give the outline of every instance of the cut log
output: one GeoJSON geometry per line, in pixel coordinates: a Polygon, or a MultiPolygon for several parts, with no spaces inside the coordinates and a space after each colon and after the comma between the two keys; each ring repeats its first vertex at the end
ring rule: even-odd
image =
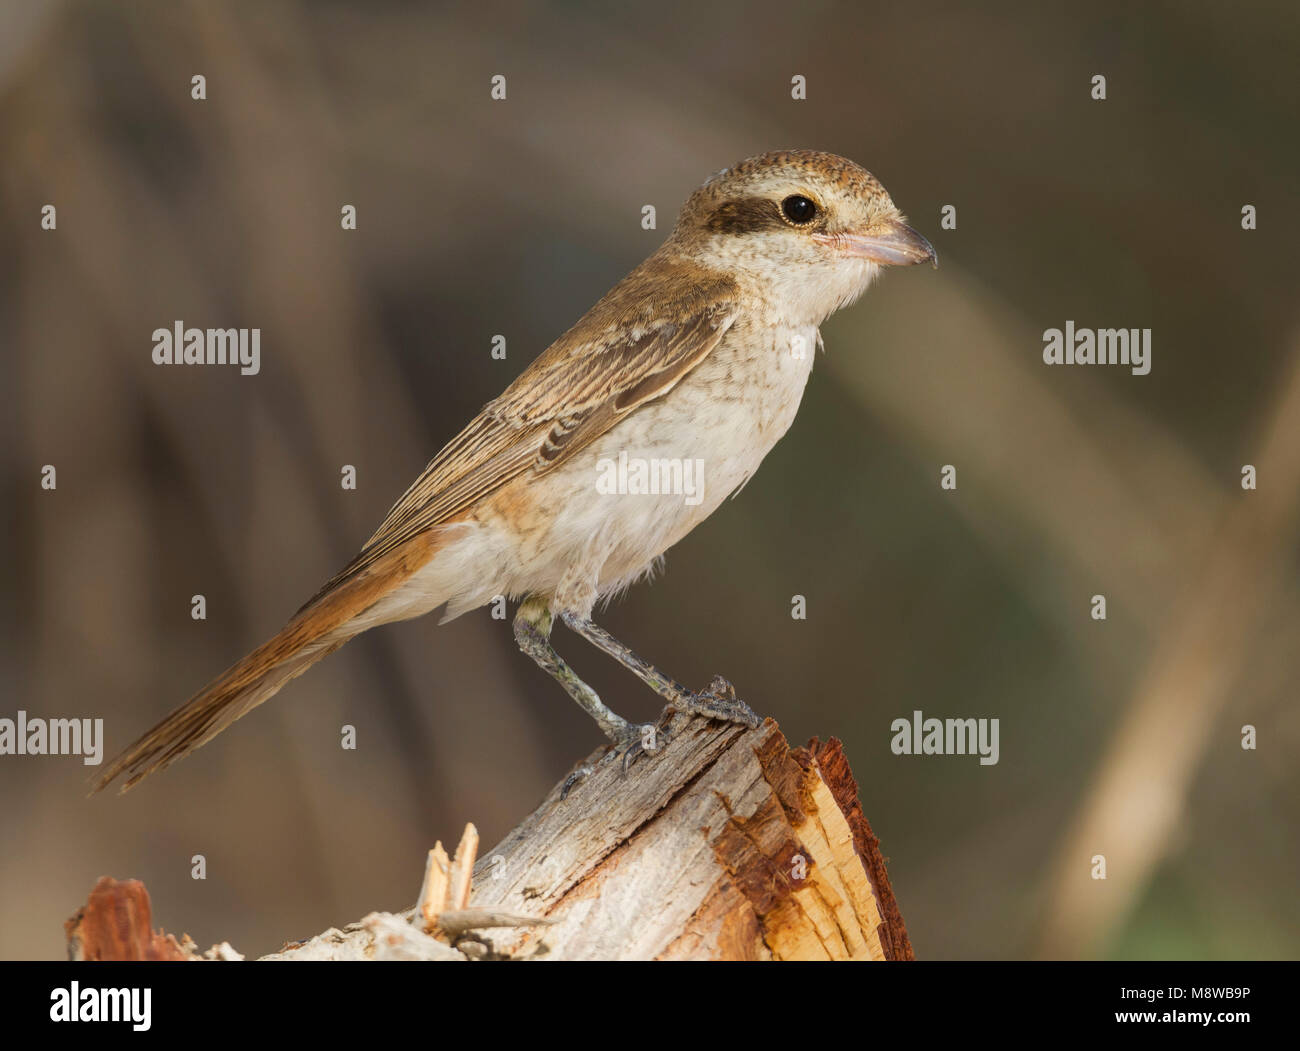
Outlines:
{"type": "MultiPolygon", "coordinates": [[[[478,857],[467,907],[448,899],[447,927],[429,926],[429,909],[413,908],[401,914],[373,913],[360,922],[288,946],[264,959],[527,959],[908,960],[914,957],[877,843],[857,799],[857,787],[838,740],[792,749],[772,719],[755,730],[675,715],[656,753],[638,757],[627,772],[602,748],[583,765],[590,772],[564,795],[562,782],[502,843],[478,857]]],[[[150,930],[146,894],[144,920],[129,927],[138,939],[159,938],[150,930]]],[[[223,944],[205,956],[226,959],[234,952],[223,944]]]]}

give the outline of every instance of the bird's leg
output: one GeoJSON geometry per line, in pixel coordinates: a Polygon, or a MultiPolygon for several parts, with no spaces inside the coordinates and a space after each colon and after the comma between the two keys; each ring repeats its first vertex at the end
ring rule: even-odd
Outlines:
{"type": "MultiPolygon", "coordinates": [[[[637,753],[657,751],[659,730],[652,724],[639,725],[628,722],[605,705],[593,689],[582,680],[555,650],[549,638],[554,618],[547,602],[535,596],[529,598],[520,606],[513,624],[515,637],[520,648],[559,683],[565,690],[596,722],[616,748],[615,754],[623,753],[625,770],[637,753]]],[[[563,796],[579,777],[571,777],[566,783],[563,796]]]]}
{"type": "Polygon", "coordinates": [[[570,629],[581,635],[599,649],[626,667],[668,702],[668,706],[678,711],[745,725],[754,728],[761,724],[761,718],[735,695],[734,689],[726,679],[717,675],[705,690],[698,692],[691,691],[638,656],[607,631],[590,620],[571,613],[562,613],[561,618],[570,629]]]}

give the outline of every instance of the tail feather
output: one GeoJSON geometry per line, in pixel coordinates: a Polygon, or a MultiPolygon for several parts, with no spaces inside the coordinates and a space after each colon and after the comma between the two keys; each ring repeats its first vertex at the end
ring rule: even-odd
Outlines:
{"type": "MultiPolygon", "coordinates": [[[[101,791],[122,774],[129,775],[121,790],[125,792],[145,777],[194,751],[350,639],[363,626],[351,624],[426,562],[437,546],[432,535],[425,533],[360,573],[329,586],[298,613],[278,634],[243,658],[141,737],[108,765],[92,787],[92,794],[101,791]]],[[[363,619],[364,627],[374,626],[373,618],[363,619]]]]}
{"type": "Polygon", "coordinates": [[[250,668],[264,667],[260,649],[245,658],[142,736],[110,764],[96,782],[92,792],[100,791],[122,774],[128,775],[120,791],[125,792],[151,773],[161,770],[198,748],[281,689],[284,685],[343,644],[344,638],[328,644],[312,645],[280,663],[267,667],[248,685],[231,685],[231,680],[242,681],[250,668]]]}

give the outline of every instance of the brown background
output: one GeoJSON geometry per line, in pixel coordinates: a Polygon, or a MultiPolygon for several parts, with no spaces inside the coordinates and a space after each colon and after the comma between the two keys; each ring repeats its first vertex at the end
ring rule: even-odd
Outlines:
{"type": "MultiPolygon", "coordinates": [[[[839,151],[873,170],[938,250],[943,267],[890,274],[856,308],[833,319],[799,419],[752,484],[670,554],[667,574],[608,611],[606,625],[679,678],[698,685],[720,671],[794,739],[842,736],[919,957],[1295,957],[1300,950],[1297,497],[1300,492],[1300,306],[1296,306],[1298,23],[1294,4],[1045,5],[660,3],[613,14],[602,5],[182,4],[19,3],[0,11],[0,283],[6,527],[0,714],[104,717],[110,754],[267,635],[348,558],[440,444],[663,237],[688,191],[722,165],[782,145],[839,151]],[[262,328],[262,374],[152,366],[150,332],[174,323],[262,328]],[[1041,332],[1070,318],[1081,326],[1153,328],[1153,373],[1043,366],[1041,332]],[[1001,719],[1001,762],[892,756],[889,723],[912,712],[1001,719]],[[1260,491],[1239,489],[1242,463],[1260,467],[1260,491]],[[339,230],[341,204],[357,205],[360,230],[339,230]],[[339,489],[340,465],[358,466],[360,490],[339,489]],[[488,100],[493,73],[508,76],[508,101],[488,100]],[[58,206],[58,232],[38,229],[44,203],[58,206]],[[1095,853],[1108,856],[1108,881],[1086,878],[1095,853]],[[1259,230],[1240,230],[1242,204],[1259,207],[1259,230]],[[1088,98],[1093,73],[1109,77],[1107,101],[1088,98]],[[192,594],[208,596],[208,621],[189,619],[192,594]],[[937,485],[945,463],[960,471],[956,494],[937,485]],[[1094,593],[1108,596],[1109,620],[1088,617],[1094,593]],[[808,596],[808,621],[789,617],[791,595],[808,596]],[[45,463],[58,466],[57,492],[38,488],[45,463]],[[208,101],[190,100],[192,74],[207,76],[208,101]],[[808,101],[788,97],[794,73],[808,77],[808,101]],[[958,207],[958,230],[939,229],[942,205],[958,207]],[[506,362],[488,356],[494,333],[509,338],[506,362]],[[659,230],[639,228],[645,203],[657,205],[659,230]],[[1245,723],[1258,727],[1258,751],[1239,747],[1245,723]]],[[[482,610],[440,629],[430,617],[360,638],[194,757],[125,797],[85,798],[77,759],[0,757],[0,957],[59,957],[62,924],[101,873],[146,880],[161,924],[254,953],[414,898],[426,848],[474,820],[490,845],[599,739],[586,719],[482,610]],[[359,751],[338,748],[341,724],[358,727],[359,751]],[[189,878],[194,853],[207,856],[208,880],[189,878]]],[[[654,698],[562,630],[558,644],[618,711],[648,718],[654,698]]]]}

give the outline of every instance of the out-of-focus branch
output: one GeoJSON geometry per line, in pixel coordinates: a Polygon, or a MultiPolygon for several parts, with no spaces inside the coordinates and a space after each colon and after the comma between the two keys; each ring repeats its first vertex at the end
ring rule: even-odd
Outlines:
{"type": "MultiPolygon", "coordinates": [[[[1218,715],[1228,707],[1234,679],[1260,622],[1270,608],[1278,584],[1273,568],[1286,562],[1285,546],[1294,535],[1300,515],[1300,443],[1296,436],[1300,414],[1300,346],[1296,347],[1258,446],[1258,491],[1243,491],[1210,544],[1201,576],[1185,585],[1180,617],[1172,621],[1157,643],[1151,661],[1057,858],[1041,952],[1046,957],[1072,957],[1096,947],[1123,918],[1161,857],[1183,813],[1188,788],[1218,715]],[[1091,879],[1091,856],[1104,855],[1112,880],[1091,879]]],[[[1222,746],[1238,747],[1235,729],[1222,746]]]]}

